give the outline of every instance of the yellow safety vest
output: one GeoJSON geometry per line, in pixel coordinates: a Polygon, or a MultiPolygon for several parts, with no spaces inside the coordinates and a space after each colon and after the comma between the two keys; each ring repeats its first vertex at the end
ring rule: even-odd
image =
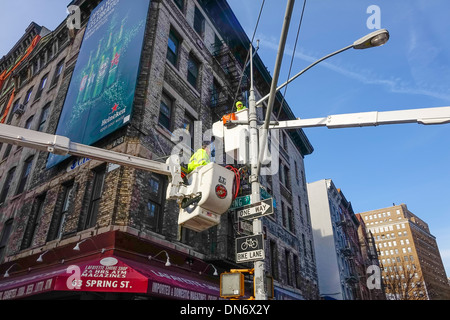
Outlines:
{"type": "Polygon", "coordinates": [[[246,109],[246,108],[243,104],[243,103],[239,101],[239,102],[236,103],[237,111],[240,111],[246,109]]]}
{"type": "Polygon", "coordinates": [[[188,173],[192,172],[193,170],[199,166],[202,166],[207,164],[211,162],[207,153],[204,149],[198,149],[192,156],[188,165],[188,173]]]}

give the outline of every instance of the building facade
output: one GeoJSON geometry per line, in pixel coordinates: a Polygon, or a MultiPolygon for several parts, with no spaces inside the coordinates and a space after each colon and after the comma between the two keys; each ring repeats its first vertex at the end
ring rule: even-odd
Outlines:
{"type": "Polygon", "coordinates": [[[319,281],[320,294],[323,299],[353,300],[366,298],[360,286],[366,284],[359,282],[365,271],[359,244],[358,231],[359,224],[354,214],[350,203],[345,198],[341,190],[337,189],[331,179],[325,179],[307,184],[315,249],[319,281]]]}
{"type": "Polygon", "coordinates": [[[365,223],[360,214],[355,214],[356,217],[359,223],[358,231],[358,235],[361,251],[361,258],[360,260],[364,271],[360,277],[360,287],[359,285],[360,295],[362,300],[385,300],[386,298],[383,282],[381,280],[380,268],[376,246],[374,237],[370,230],[367,229],[365,223]]]}
{"type": "Polygon", "coordinates": [[[449,300],[448,289],[446,282],[447,277],[443,265],[435,237],[431,234],[427,223],[411,212],[405,204],[389,207],[365,212],[360,214],[369,230],[373,234],[378,253],[378,257],[382,271],[383,280],[386,292],[386,298],[394,300],[449,300]]]}
{"type": "MultiPolygon", "coordinates": [[[[178,226],[179,205],[174,201],[165,201],[167,177],[150,172],[88,159],[69,157],[48,165],[51,158],[48,153],[3,143],[0,151],[0,192],[0,299],[48,297],[52,298],[177,299],[218,299],[218,278],[214,273],[248,266],[235,263],[235,238],[241,235],[233,212],[223,215],[220,225],[203,232],[197,232],[178,226]],[[125,280],[119,283],[109,279],[120,274],[125,280]],[[107,279],[93,284],[96,275],[107,279]]],[[[92,69],[103,66],[97,74],[80,72],[81,85],[76,88],[76,104],[87,107],[101,95],[114,94],[122,91],[110,89],[133,80],[132,111],[124,123],[105,135],[97,137],[91,144],[97,147],[163,162],[179,142],[178,128],[190,133],[190,141],[183,141],[192,151],[204,141],[211,139],[209,128],[231,110],[237,98],[245,101],[248,94],[248,74],[243,72],[250,42],[226,1],[173,0],[169,1],[143,0],[145,20],[141,25],[127,29],[123,26],[134,21],[128,15],[113,23],[107,17],[123,0],[75,0],[70,3],[80,9],[81,27],[69,30],[64,20],[53,32],[33,22],[12,50],[0,60],[0,104],[4,123],[52,134],[61,132],[61,123],[74,126],[71,122],[63,122],[73,84],[76,80],[81,61],[92,69]],[[109,22],[113,31],[105,33],[103,42],[89,56],[82,47],[96,32],[88,24],[109,22]],[[125,69],[139,65],[137,76],[120,81],[115,78],[126,54],[130,54],[139,47],[139,59],[125,69]],[[142,29],[142,41],[139,46],[127,40],[138,33],[142,29]],[[128,51],[118,51],[121,45],[128,45],[128,51]],[[108,50],[112,51],[112,60],[107,60],[108,50]]],[[[280,131],[280,174],[262,177],[264,188],[276,201],[275,215],[263,218],[267,271],[274,277],[276,299],[318,299],[317,276],[303,159],[314,150],[302,130],[280,131]]],[[[271,78],[262,61],[255,56],[255,82],[257,99],[269,92],[271,78]]],[[[285,100],[278,97],[273,111],[283,120],[295,118],[285,100]]],[[[122,103],[111,104],[111,112],[104,120],[100,131],[107,132],[115,121],[122,103]]],[[[243,182],[242,196],[248,193],[243,182]]],[[[259,109],[259,117],[263,116],[264,107],[259,109]]]]}

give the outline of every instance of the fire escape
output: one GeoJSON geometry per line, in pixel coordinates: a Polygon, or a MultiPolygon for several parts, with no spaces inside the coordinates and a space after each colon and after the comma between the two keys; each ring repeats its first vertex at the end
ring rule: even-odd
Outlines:
{"type": "Polygon", "coordinates": [[[229,47],[225,41],[218,41],[213,47],[214,62],[213,67],[218,74],[223,76],[224,82],[220,83],[215,79],[213,85],[210,90],[211,96],[211,107],[219,119],[225,114],[229,113],[233,109],[233,105],[236,100],[242,99],[242,94],[246,92],[249,88],[249,79],[247,75],[242,73],[242,64],[236,57],[234,50],[229,47]]]}

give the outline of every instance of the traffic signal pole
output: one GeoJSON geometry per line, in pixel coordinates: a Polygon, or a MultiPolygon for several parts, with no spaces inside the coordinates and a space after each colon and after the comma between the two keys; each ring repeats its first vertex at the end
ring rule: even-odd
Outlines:
{"type": "MultiPolygon", "coordinates": [[[[253,78],[253,47],[250,43],[250,57],[251,61],[250,65],[251,81],[249,101],[249,130],[250,136],[249,145],[250,153],[251,173],[250,180],[252,193],[251,200],[252,204],[258,203],[261,199],[260,193],[259,170],[260,166],[259,159],[260,148],[266,148],[267,140],[267,134],[262,135],[266,137],[259,144],[259,132],[257,122],[256,105],[253,78]]],[[[295,0],[288,0],[276,61],[271,87],[265,122],[269,124],[277,91],[277,85],[281,67],[288,32],[293,10],[295,0]]],[[[255,300],[267,300],[266,280],[265,269],[265,261],[254,261],[254,276],[255,300]]],[[[253,220],[253,235],[263,234],[261,217],[253,220]]]]}

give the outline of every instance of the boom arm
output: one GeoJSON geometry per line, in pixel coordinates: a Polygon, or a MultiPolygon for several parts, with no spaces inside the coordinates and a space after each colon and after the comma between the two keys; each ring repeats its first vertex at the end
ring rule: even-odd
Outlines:
{"type": "Polygon", "coordinates": [[[0,141],[6,143],[27,147],[60,155],[65,155],[69,154],[75,156],[85,157],[90,159],[99,160],[153,172],[164,175],[172,176],[174,167],[168,163],[163,163],[113,151],[72,142],[69,138],[61,136],[44,133],[4,124],[0,124],[0,141]]]}
{"type": "Polygon", "coordinates": [[[323,118],[303,119],[280,121],[274,125],[270,125],[269,129],[292,129],[299,128],[320,127],[325,126],[331,129],[336,128],[345,128],[371,126],[390,124],[417,123],[426,125],[437,124],[443,124],[450,123],[450,107],[439,107],[437,108],[432,108],[416,109],[393,111],[379,112],[375,111],[373,112],[357,113],[337,115],[332,115],[323,118]]]}

